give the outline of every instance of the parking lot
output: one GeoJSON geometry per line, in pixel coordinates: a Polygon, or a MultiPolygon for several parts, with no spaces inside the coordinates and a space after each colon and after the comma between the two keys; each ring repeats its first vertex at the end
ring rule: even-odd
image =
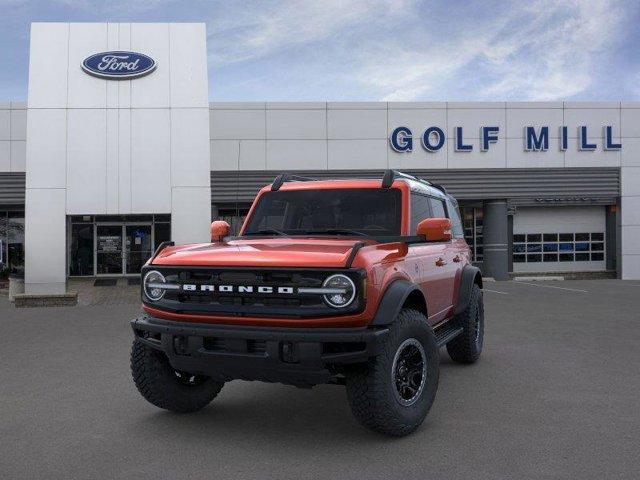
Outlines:
{"type": "Polygon", "coordinates": [[[479,363],[468,367],[454,364],[442,353],[439,393],[426,423],[413,435],[400,439],[386,438],[362,429],[351,416],[343,388],[329,385],[306,390],[285,386],[235,381],[225,386],[220,396],[203,412],[185,416],[160,411],[143,400],[130,380],[128,352],[132,337],[127,321],[139,311],[137,305],[84,306],[55,309],[14,309],[0,296],[0,477],[9,479],[28,478],[235,478],[411,479],[415,478],[464,479],[637,478],[640,419],[640,282],[609,280],[553,282],[489,282],[485,284],[486,323],[485,350],[479,363]]]}

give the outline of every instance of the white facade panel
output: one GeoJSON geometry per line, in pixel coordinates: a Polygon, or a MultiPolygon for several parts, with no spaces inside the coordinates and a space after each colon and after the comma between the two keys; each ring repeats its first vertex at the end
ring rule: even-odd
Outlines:
{"type": "MultiPolygon", "coordinates": [[[[120,47],[119,42],[119,24],[115,23],[107,23],[107,50],[111,51],[116,50],[125,50],[120,47]]],[[[110,109],[119,107],[119,91],[118,82],[113,82],[107,81],[105,86],[106,88],[106,107],[110,109]]]]}
{"type": "Polygon", "coordinates": [[[266,135],[265,110],[240,110],[231,109],[227,110],[210,110],[210,137],[212,140],[251,139],[265,139],[266,135]]]}
{"type": "Polygon", "coordinates": [[[327,111],[327,132],[329,140],[336,139],[387,139],[387,111],[380,109],[357,110],[335,109],[327,111]]]}
{"type": "Polygon", "coordinates": [[[448,149],[447,145],[449,141],[447,140],[441,149],[435,152],[427,152],[421,147],[418,139],[418,144],[414,143],[414,149],[410,152],[398,152],[391,150],[388,151],[388,164],[389,168],[402,169],[419,169],[423,168],[434,169],[446,169],[448,160],[448,149]]]}
{"type": "Polygon", "coordinates": [[[448,155],[448,168],[506,168],[506,156],[505,139],[499,134],[499,141],[490,145],[488,151],[481,151],[481,144],[479,138],[465,138],[464,143],[473,146],[473,150],[469,152],[455,152],[455,140],[447,141],[448,155]]]}
{"type": "Polygon", "coordinates": [[[119,109],[118,112],[118,175],[118,212],[122,214],[127,214],[132,212],[132,195],[131,172],[131,156],[132,152],[131,145],[131,110],[127,109],[119,109]]]}
{"type": "Polygon", "coordinates": [[[170,134],[170,109],[133,109],[131,115],[131,196],[132,213],[162,213],[171,211],[171,157],[170,134]]]}
{"type": "Polygon", "coordinates": [[[11,110],[7,109],[0,109],[0,141],[9,141],[11,138],[11,110]]]}
{"type": "Polygon", "coordinates": [[[239,165],[239,150],[240,140],[211,140],[210,144],[211,152],[211,170],[237,170],[239,165]]]}
{"type": "Polygon", "coordinates": [[[28,101],[29,108],[67,108],[67,84],[69,41],[69,23],[31,23],[30,43],[28,101]]]}
{"type": "Polygon", "coordinates": [[[11,172],[11,141],[0,141],[0,172],[11,172]]]}
{"type": "MultiPolygon", "coordinates": [[[[118,89],[118,102],[119,108],[131,108],[131,81],[123,80],[115,83],[118,89]]],[[[131,51],[131,23],[118,23],[118,49],[126,51],[131,51]]]]}
{"type": "Polygon", "coordinates": [[[603,126],[612,126],[614,136],[620,136],[621,132],[621,113],[619,105],[615,108],[600,108],[596,107],[584,108],[565,108],[564,113],[564,123],[568,128],[568,134],[569,138],[577,138],[579,135],[579,127],[583,126],[587,127],[588,136],[599,139],[598,144],[602,146],[603,140],[603,126]]]}
{"type": "Polygon", "coordinates": [[[507,168],[561,168],[565,166],[565,153],[559,149],[559,140],[556,138],[549,138],[549,149],[546,151],[524,151],[524,141],[521,136],[520,138],[507,138],[506,143],[507,147],[506,152],[507,168]]]}
{"type": "Polygon", "coordinates": [[[11,132],[10,139],[14,141],[26,141],[26,125],[27,113],[26,109],[13,109],[10,111],[11,123],[11,132]]]}
{"type": "Polygon", "coordinates": [[[267,169],[272,170],[291,170],[300,169],[301,164],[306,169],[327,169],[327,140],[267,140],[266,145],[266,159],[267,169]]]}
{"type": "Polygon", "coordinates": [[[621,155],[621,167],[640,167],[640,138],[624,138],[624,141],[622,149],[620,153],[621,155]]]}
{"type": "Polygon", "coordinates": [[[640,255],[628,254],[623,253],[621,257],[622,257],[621,268],[621,278],[624,280],[635,280],[640,279],[640,255]]]}
{"type": "Polygon", "coordinates": [[[378,170],[387,168],[387,159],[386,150],[383,146],[387,144],[385,139],[372,140],[329,140],[328,145],[328,168],[337,170],[346,169],[374,169],[378,170]]]}
{"type": "Polygon", "coordinates": [[[624,246],[624,254],[631,255],[640,256],[640,225],[636,224],[637,225],[622,225],[621,230],[622,241],[624,246]]]}
{"type": "MultiPolygon", "coordinates": [[[[115,214],[119,213],[119,119],[119,111],[116,109],[106,109],[106,130],[105,134],[106,140],[105,171],[105,210],[107,214],[115,214]]],[[[110,81],[109,85],[114,83],[110,81]]]]}
{"type": "Polygon", "coordinates": [[[106,213],[106,147],[107,143],[106,114],[106,109],[69,109],[68,114],[68,123],[67,132],[68,136],[67,151],[67,213],[76,214],[106,213]]]}
{"type": "MultiPolygon", "coordinates": [[[[163,23],[132,23],[131,28],[131,50],[150,56],[156,61],[157,68],[153,73],[131,81],[131,108],[168,108],[170,104],[170,55],[169,24],[163,23]]],[[[182,88],[189,89],[191,85],[185,84],[182,88]]]]}
{"type": "Polygon", "coordinates": [[[621,130],[617,133],[626,138],[640,138],[640,108],[621,108],[621,130]]]}
{"type": "Polygon", "coordinates": [[[208,84],[206,39],[205,24],[200,23],[196,24],[169,24],[170,36],[170,59],[171,63],[170,74],[170,103],[173,108],[187,108],[200,107],[208,109],[208,84]],[[186,84],[190,87],[185,88],[186,84]]]}
{"type": "Polygon", "coordinates": [[[390,136],[394,129],[400,126],[408,127],[412,131],[413,143],[413,149],[425,152],[421,145],[421,136],[428,127],[436,126],[442,129],[447,139],[454,138],[448,134],[447,113],[446,109],[427,109],[405,108],[403,109],[389,109],[387,116],[388,127],[387,128],[387,138],[390,136]]]}
{"type": "Polygon", "coordinates": [[[327,114],[326,110],[287,110],[277,109],[273,110],[267,109],[266,114],[266,129],[267,139],[271,140],[282,139],[280,140],[311,139],[325,139],[327,135],[327,114]]]}
{"type": "Polygon", "coordinates": [[[239,170],[262,170],[266,169],[266,140],[240,140],[239,145],[239,170]]]}
{"type": "Polygon", "coordinates": [[[504,108],[463,108],[449,108],[447,112],[449,128],[448,137],[454,138],[454,127],[463,127],[463,134],[465,138],[479,138],[480,128],[484,126],[489,127],[499,127],[499,131],[498,135],[501,144],[505,137],[506,115],[504,108]]]}
{"type": "Polygon", "coordinates": [[[205,187],[174,187],[172,193],[172,214],[171,221],[172,240],[178,244],[210,242],[211,209],[210,204],[210,186],[205,187]]]}
{"type": "Polygon", "coordinates": [[[67,111],[63,109],[30,109],[27,116],[28,128],[28,136],[26,152],[27,157],[26,161],[27,173],[26,184],[27,188],[66,188],[66,175],[67,169],[66,165],[67,145],[67,111]]]}
{"type": "Polygon", "coordinates": [[[11,141],[11,161],[10,172],[26,172],[26,141],[11,141]]]}
{"type": "MultiPolygon", "coordinates": [[[[598,148],[594,151],[581,151],[576,148],[568,148],[565,154],[565,167],[600,167],[605,166],[616,167],[620,166],[621,155],[621,151],[606,151],[602,149],[602,138],[590,138],[588,142],[593,142],[598,144],[598,148]]],[[[569,139],[569,145],[575,141],[575,139],[569,139]]],[[[614,140],[619,142],[619,138],[614,140]]]]}
{"type": "Polygon", "coordinates": [[[560,135],[560,128],[563,124],[563,110],[560,105],[560,108],[506,108],[506,129],[505,134],[507,139],[522,139],[525,126],[531,126],[536,128],[536,132],[539,132],[540,127],[544,126],[549,127],[549,138],[558,138],[560,135]]]}
{"type": "Polygon", "coordinates": [[[623,197],[630,196],[640,196],[640,167],[624,167],[622,170],[621,189],[621,193],[623,197]]]}
{"type": "Polygon", "coordinates": [[[624,201],[621,210],[621,226],[629,226],[640,225],[640,195],[635,196],[628,196],[624,197],[624,201]]]}
{"type": "Polygon", "coordinates": [[[42,189],[27,189],[26,201],[25,234],[25,291],[32,294],[49,293],[60,294],[66,291],[66,256],[64,256],[66,241],[65,190],[48,188],[42,189]]]}
{"type": "Polygon", "coordinates": [[[171,113],[171,186],[194,186],[209,187],[210,181],[209,124],[209,108],[172,108],[171,113]]]}
{"type": "Polygon", "coordinates": [[[81,65],[84,59],[95,53],[103,52],[108,50],[107,33],[107,25],[94,23],[74,23],[69,25],[69,59],[67,75],[68,79],[68,108],[106,108],[106,91],[107,81],[87,74],[82,70],[81,65]]]}

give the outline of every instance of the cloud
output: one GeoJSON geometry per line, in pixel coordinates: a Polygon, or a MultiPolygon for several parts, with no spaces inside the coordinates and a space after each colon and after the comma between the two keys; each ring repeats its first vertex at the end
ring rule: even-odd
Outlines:
{"type": "Polygon", "coordinates": [[[473,97],[482,100],[524,99],[529,100],[547,100],[568,98],[584,92],[593,84],[596,66],[606,55],[606,48],[615,43],[622,33],[625,13],[617,2],[586,0],[567,2],[536,1],[520,9],[517,4],[501,6],[500,11],[504,13],[486,19],[466,18],[459,27],[462,32],[447,39],[439,39],[425,32],[423,42],[429,45],[429,50],[404,48],[390,63],[387,59],[393,54],[387,46],[385,55],[370,54],[359,75],[359,81],[364,85],[380,92],[382,100],[414,100],[418,98],[441,96],[441,92],[449,92],[449,96],[463,94],[450,89],[450,85],[473,87],[473,97]]]}
{"type": "Polygon", "coordinates": [[[339,0],[326,0],[318,2],[296,0],[280,2],[261,2],[252,4],[240,9],[227,9],[222,12],[217,12],[216,17],[208,23],[209,39],[211,50],[210,59],[215,66],[221,66],[261,58],[277,52],[309,44],[322,42],[348,30],[380,21],[385,17],[397,15],[408,2],[401,0],[354,0],[347,2],[339,0]]]}

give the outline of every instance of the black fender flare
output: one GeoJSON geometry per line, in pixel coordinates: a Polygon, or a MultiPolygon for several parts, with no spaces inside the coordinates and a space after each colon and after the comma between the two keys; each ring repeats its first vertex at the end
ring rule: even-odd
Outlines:
{"type": "Polygon", "coordinates": [[[465,311],[469,303],[471,292],[473,285],[477,283],[483,289],[482,276],[480,269],[471,265],[466,265],[463,269],[460,281],[460,286],[457,305],[456,306],[454,314],[457,315],[465,311]]]}
{"type": "Polygon", "coordinates": [[[372,320],[371,325],[388,325],[394,322],[409,295],[417,290],[424,299],[423,294],[418,285],[406,280],[399,279],[394,281],[387,287],[379,304],[376,314],[372,320]]]}

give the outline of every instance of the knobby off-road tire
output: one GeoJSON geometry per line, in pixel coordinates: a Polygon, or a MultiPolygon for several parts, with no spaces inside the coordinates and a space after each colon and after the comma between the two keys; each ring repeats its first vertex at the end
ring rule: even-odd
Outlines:
{"type": "MultiPolygon", "coordinates": [[[[438,385],[439,371],[439,352],[434,334],[423,314],[413,309],[403,309],[399,314],[381,348],[381,354],[369,360],[366,364],[355,366],[346,374],[346,388],[348,398],[353,414],[360,423],[369,429],[392,436],[404,436],[416,430],[422,423],[434,401],[438,385]],[[415,367],[418,356],[425,359],[423,371],[424,379],[412,400],[407,400],[413,387],[397,387],[406,384],[401,374],[406,365],[415,367]],[[408,393],[403,399],[402,392],[408,393]],[[409,355],[405,363],[405,354],[409,355]]],[[[417,378],[418,367],[408,371],[413,372],[414,386],[418,385],[417,378]]]]}
{"type": "Polygon", "coordinates": [[[205,376],[193,375],[183,372],[177,372],[170,364],[166,355],[162,352],[151,348],[136,340],[133,344],[131,354],[131,369],[134,382],[138,390],[147,401],[160,408],[179,413],[187,413],[199,411],[206,406],[218,395],[224,384],[205,376]]]}
{"type": "Polygon", "coordinates": [[[484,331],[484,317],[483,294],[478,285],[474,284],[471,292],[469,304],[465,310],[457,316],[454,320],[459,326],[463,327],[463,332],[446,345],[448,353],[452,360],[459,363],[473,363],[477,361],[482,351],[484,331]]]}

